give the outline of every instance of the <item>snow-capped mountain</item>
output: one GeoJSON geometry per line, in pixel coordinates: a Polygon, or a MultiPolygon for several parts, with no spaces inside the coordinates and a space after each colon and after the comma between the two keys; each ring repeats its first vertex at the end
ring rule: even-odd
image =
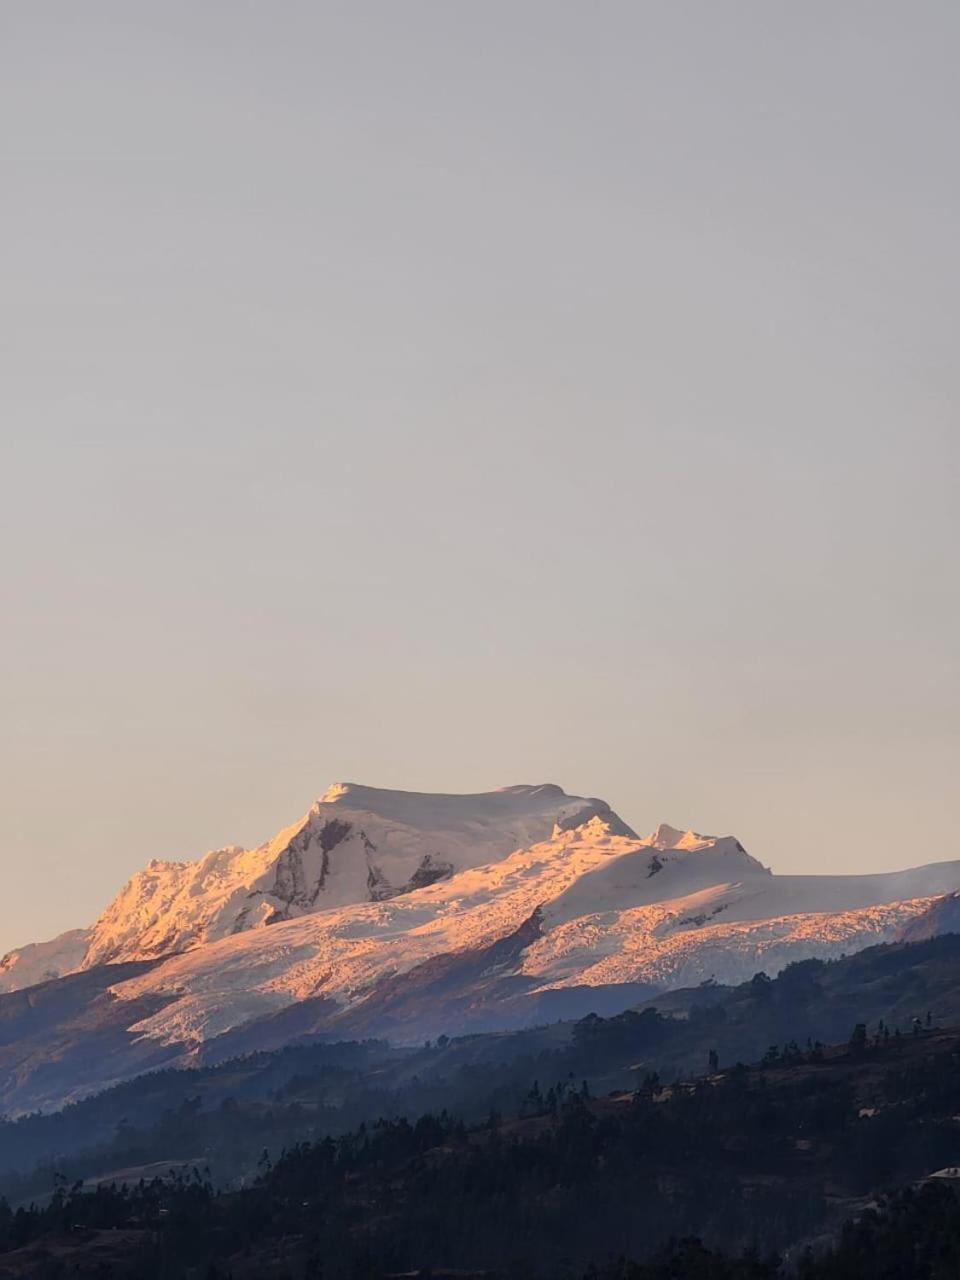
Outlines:
{"type": "MultiPolygon", "coordinates": [[[[743,980],[762,968],[774,974],[792,959],[831,956],[890,939],[951,885],[960,885],[959,863],[937,864],[906,872],[864,877],[776,877],[731,837],[711,838],[662,826],[646,839],[618,833],[603,814],[592,814],[578,825],[554,829],[549,838],[406,895],[325,910],[174,957],[143,976],[113,989],[119,999],[157,998],[163,1008],[136,1025],[137,1034],[185,1045],[202,1042],[303,1000],[323,998],[329,1011],[351,1009],[371,998],[381,986],[441,955],[476,953],[526,927],[525,944],[505,970],[531,990],[637,983],[666,987],[688,985],[713,977],[726,982],[743,980]]],[[[423,1025],[409,1027],[410,1038],[422,1039],[423,1025]]]]}
{"type": "Polygon", "coordinates": [[[812,956],[826,958],[896,938],[942,896],[960,890],[960,862],[946,862],[893,873],[862,876],[778,876],[730,837],[709,837],[663,825],[641,838],[601,800],[569,796],[556,786],[524,786],[473,796],[438,796],[384,791],[352,785],[332,787],[302,820],[256,850],[225,849],[191,863],[153,863],[132,879],[91,929],[22,951],[3,961],[8,988],[34,982],[62,964],[65,995],[51,1002],[69,1021],[57,1026],[58,1073],[38,1094],[18,1058],[16,1095],[46,1106],[67,1077],[78,1092],[153,1066],[182,1064],[285,1043],[303,1034],[384,1035],[407,1042],[438,1034],[534,1021],[546,1009],[589,1012],[590,1001],[628,1005],[642,993],[715,979],[731,983],[812,956]]]}
{"type": "Polygon", "coordinates": [[[153,861],[132,877],[92,927],[14,951],[0,960],[0,991],[11,991],[93,965],[172,954],[243,932],[332,907],[387,900],[449,878],[457,871],[499,859],[514,850],[546,839],[552,831],[596,813],[625,834],[633,833],[599,800],[566,795],[558,786],[515,786],[479,795],[436,795],[390,791],[339,782],[330,787],[303,818],[254,850],[233,846],[212,851],[195,861],[153,861]]]}

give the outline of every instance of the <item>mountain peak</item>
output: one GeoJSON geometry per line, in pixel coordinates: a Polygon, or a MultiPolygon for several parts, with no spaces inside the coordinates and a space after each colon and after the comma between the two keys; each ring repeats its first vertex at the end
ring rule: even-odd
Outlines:
{"type": "Polygon", "coordinates": [[[328,786],[317,803],[334,803],[346,797],[353,799],[363,799],[381,797],[413,797],[437,799],[442,798],[454,801],[468,801],[483,797],[509,796],[543,800],[564,799],[576,799],[575,795],[569,797],[562,787],[555,783],[521,784],[504,785],[487,792],[471,793],[419,792],[393,788],[377,787],[362,783],[345,781],[335,781],[328,786]]]}
{"type": "Polygon", "coordinates": [[[459,794],[411,792],[377,788],[355,783],[334,783],[314,806],[314,813],[322,815],[327,805],[335,805],[342,810],[368,815],[417,830],[441,833],[446,840],[453,832],[458,840],[483,841],[483,830],[500,830],[504,837],[493,856],[500,857],[514,849],[558,833],[574,830],[597,818],[610,834],[634,839],[638,836],[603,799],[568,794],[556,783],[513,784],[487,792],[459,794]]]}
{"type": "Polygon", "coordinates": [[[374,815],[382,819],[422,829],[446,829],[450,826],[472,830],[476,824],[502,823],[550,815],[549,832],[553,816],[574,806],[595,805],[608,811],[606,803],[569,794],[556,784],[550,783],[510,785],[486,792],[467,793],[420,792],[376,787],[354,782],[337,782],[329,786],[314,806],[314,812],[322,812],[327,806],[374,815]]]}

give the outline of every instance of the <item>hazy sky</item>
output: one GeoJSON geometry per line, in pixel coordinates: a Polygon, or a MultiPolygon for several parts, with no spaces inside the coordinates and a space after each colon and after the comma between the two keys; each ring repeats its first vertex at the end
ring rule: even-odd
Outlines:
{"type": "Polygon", "coordinates": [[[960,514],[960,166],[960,7],[944,2],[447,1],[5,0],[0,6],[0,357],[2,364],[0,715],[0,950],[89,920],[148,857],[187,857],[228,842],[256,843],[298,816],[333,779],[451,792],[546,780],[607,799],[639,829],[664,821],[739,836],[760,859],[786,871],[884,868],[960,856],[960,514]]]}

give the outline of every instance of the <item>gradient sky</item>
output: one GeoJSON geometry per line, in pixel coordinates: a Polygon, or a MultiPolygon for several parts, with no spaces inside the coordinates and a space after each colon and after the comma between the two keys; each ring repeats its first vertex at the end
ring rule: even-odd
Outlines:
{"type": "Polygon", "coordinates": [[[691,2],[168,0],[9,0],[0,7],[0,396],[0,724],[0,950],[88,921],[149,857],[187,857],[229,842],[256,843],[295,818],[336,778],[411,789],[460,791],[547,780],[605,799],[642,830],[662,821],[736,835],[779,871],[861,870],[960,857],[960,514],[960,168],[960,7],[950,2],[691,2]]]}

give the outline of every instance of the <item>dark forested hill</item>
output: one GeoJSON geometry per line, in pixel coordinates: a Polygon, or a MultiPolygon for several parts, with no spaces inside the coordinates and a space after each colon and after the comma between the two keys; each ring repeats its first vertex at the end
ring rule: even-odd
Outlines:
{"type": "Polygon", "coordinates": [[[807,961],[789,967],[774,981],[761,975],[736,988],[704,986],[663,996],[655,1004],[603,1019],[595,1016],[519,1032],[440,1039],[418,1049],[397,1049],[378,1041],[339,1044],[317,1041],[190,1071],[169,1070],[146,1075],[55,1113],[0,1122],[0,1193],[15,1203],[51,1192],[55,1171],[69,1179],[98,1179],[165,1162],[201,1161],[220,1188],[251,1177],[265,1147],[274,1159],[283,1148],[387,1117],[447,1111],[471,1123],[496,1110],[507,1116],[518,1110],[533,1081],[587,1080],[593,1095],[632,1091],[647,1074],[657,1073],[664,1082],[765,1057],[773,1046],[789,1055],[820,1043],[844,1042],[859,1022],[910,1035],[914,1025],[960,1025],[960,936],[949,935],[920,943],[877,947],[834,962],[807,961]]]}
{"type": "Polygon", "coordinates": [[[255,1181],[245,1190],[217,1194],[199,1167],[170,1178],[58,1190],[43,1208],[0,1212],[0,1276],[107,1276],[157,1280],[218,1277],[251,1280],[392,1276],[411,1272],[537,1276],[585,1276],[593,1264],[612,1280],[654,1277],[772,1277],[797,1267],[805,1278],[890,1274],[902,1280],[932,1280],[956,1274],[960,1221],[948,1179],[930,1176],[960,1161],[960,1031],[917,1028],[906,1035],[859,1023],[843,1046],[771,1051],[755,1067],[738,1066],[667,1086],[649,1073],[631,1090],[596,1099],[583,1081],[547,1078],[531,1083],[516,1116],[496,1115],[472,1126],[444,1112],[380,1122],[289,1148],[275,1163],[264,1157],[255,1181]],[[909,1266],[896,1271],[842,1270],[888,1246],[906,1257],[904,1214],[918,1219],[909,1266]],[[859,1223],[842,1234],[838,1248],[807,1258],[803,1244],[835,1235],[844,1219],[859,1223]],[[883,1207],[882,1196],[920,1184],[933,1188],[883,1207]],[[669,1240],[693,1235],[704,1243],[672,1247],[669,1240]]]}

